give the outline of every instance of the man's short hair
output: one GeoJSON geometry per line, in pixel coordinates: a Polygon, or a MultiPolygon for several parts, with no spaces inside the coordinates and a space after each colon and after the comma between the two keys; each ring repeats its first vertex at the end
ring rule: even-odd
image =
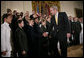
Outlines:
{"type": "Polygon", "coordinates": [[[7,11],[7,13],[12,12],[12,10],[8,8],[7,11]]]}
{"type": "Polygon", "coordinates": [[[42,22],[43,22],[47,21],[43,19],[42,22]]]}
{"type": "Polygon", "coordinates": [[[17,20],[17,24],[19,24],[24,20],[17,20]]]}
{"type": "Polygon", "coordinates": [[[17,12],[17,10],[14,10],[13,13],[17,12]]]}
{"type": "Polygon", "coordinates": [[[52,8],[58,10],[58,7],[56,6],[52,6],[49,8],[52,8]]]}
{"type": "Polygon", "coordinates": [[[2,17],[3,21],[5,17],[6,18],[9,16],[13,16],[11,14],[7,14],[7,13],[3,15],[2,17]]]}

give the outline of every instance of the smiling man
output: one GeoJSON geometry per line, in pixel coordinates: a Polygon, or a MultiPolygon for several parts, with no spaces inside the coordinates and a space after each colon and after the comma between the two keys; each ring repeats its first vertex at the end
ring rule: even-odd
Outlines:
{"type": "Polygon", "coordinates": [[[50,29],[51,31],[53,27],[54,28],[53,32],[54,30],[53,34],[52,38],[53,36],[53,43],[52,47],[54,47],[52,49],[54,53],[54,56],[60,56],[59,52],[58,51],[57,46],[58,40],[60,42],[61,54],[61,56],[67,56],[67,38],[71,37],[70,36],[70,25],[68,19],[68,18],[65,12],[58,12],[58,10],[57,6],[52,6],[51,8],[50,6],[50,11],[52,15],[51,21],[51,25],[50,29]]]}

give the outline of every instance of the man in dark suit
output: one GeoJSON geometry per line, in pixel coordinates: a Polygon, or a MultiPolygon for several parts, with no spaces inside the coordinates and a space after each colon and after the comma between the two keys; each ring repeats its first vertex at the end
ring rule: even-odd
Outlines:
{"type": "Polygon", "coordinates": [[[21,57],[27,57],[28,47],[27,43],[28,45],[27,38],[27,37],[23,29],[21,28],[25,25],[24,24],[22,20],[18,20],[17,22],[18,24],[18,28],[16,30],[15,35],[17,47],[18,56],[21,57]]]}
{"type": "Polygon", "coordinates": [[[50,57],[52,53],[52,49],[53,43],[52,45],[53,41],[51,40],[53,40],[51,36],[52,34],[53,36],[52,32],[53,33],[52,31],[54,30],[50,31],[51,21],[51,17],[48,17],[46,20],[46,24],[47,30],[49,34],[48,35],[48,54],[50,57]]]}
{"type": "Polygon", "coordinates": [[[34,53],[36,53],[35,50],[36,50],[35,47],[36,49],[35,42],[36,39],[35,38],[34,27],[33,29],[34,22],[31,18],[29,21],[29,25],[28,23],[26,30],[26,34],[28,39],[28,49],[29,47],[28,55],[31,56],[36,56],[38,55],[34,53]]]}
{"type": "Polygon", "coordinates": [[[53,30],[54,32],[52,38],[53,36],[53,48],[54,54],[55,56],[59,56],[59,51],[58,53],[57,44],[59,40],[60,43],[61,52],[61,56],[62,56],[66,57],[67,55],[67,38],[71,37],[70,36],[70,29],[69,25],[70,27],[68,20],[68,18],[65,12],[58,12],[58,8],[56,6],[52,6],[51,8],[50,6],[50,11],[53,16],[52,15],[51,21],[51,25],[50,30],[54,29],[53,30]]]}
{"type": "Polygon", "coordinates": [[[12,21],[10,25],[12,32],[12,36],[13,48],[12,54],[14,54],[11,56],[16,57],[17,56],[17,52],[16,45],[15,33],[17,26],[16,24],[17,20],[17,16],[16,15],[17,11],[15,9],[13,12],[13,17],[12,21]]]}
{"type": "Polygon", "coordinates": [[[35,53],[36,52],[35,54],[38,56],[40,56],[40,43],[41,35],[41,31],[39,25],[39,21],[37,16],[35,19],[34,17],[34,27],[33,25],[35,36],[35,44],[34,44],[36,47],[35,53]]]}
{"type": "Polygon", "coordinates": [[[68,46],[72,46],[73,44],[73,30],[72,32],[73,28],[73,18],[74,17],[70,16],[68,17],[71,29],[71,37],[69,38],[69,42],[70,41],[68,46]]]}
{"type": "Polygon", "coordinates": [[[44,19],[42,22],[41,30],[42,34],[41,45],[41,56],[48,56],[48,31],[46,25],[46,21],[44,19]]]}
{"type": "Polygon", "coordinates": [[[72,28],[73,38],[74,36],[73,44],[75,45],[80,44],[79,41],[80,43],[79,37],[81,30],[81,26],[80,22],[79,22],[77,17],[74,17],[74,20],[72,28]]]}

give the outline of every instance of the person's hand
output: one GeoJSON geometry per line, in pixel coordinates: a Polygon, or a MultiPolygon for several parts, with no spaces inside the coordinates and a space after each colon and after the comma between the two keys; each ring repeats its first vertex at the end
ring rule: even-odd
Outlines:
{"type": "Polygon", "coordinates": [[[44,37],[47,37],[48,35],[45,31],[43,34],[44,37]]]}
{"type": "Polygon", "coordinates": [[[71,34],[69,33],[67,33],[67,38],[70,38],[71,36],[71,34]]]}
{"type": "Polygon", "coordinates": [[[2,54],[3,55],[5,56],[7,52],[8,51],[3,51],[2,54]]]}
{"type": "Polygon", "coordinates": [[[44,31],[43,36],[46,37],[46,33],[44,31]]]}
{"type": "Polygon", "coordinates": [[[30,23],[29,24],[32,28],[32,24],[30,23]]]}
{"type": "Polygon", "coordinates": [[[22,51],[22,54],[25,55],[26,53],[26,51],[22,51]]]}

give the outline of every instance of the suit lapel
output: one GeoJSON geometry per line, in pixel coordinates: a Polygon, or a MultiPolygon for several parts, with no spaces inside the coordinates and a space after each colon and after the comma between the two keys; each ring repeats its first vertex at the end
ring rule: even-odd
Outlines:
{"type": "Polygon", "coordinates": [[[60,14],[59,12],[58,15],[58,26],[60,23],[60,18],[61,20],[60,14]]]}
{"type": "Polygon", "coordinates": [[[55,16],[54,14],[54,23],[57,25],[56,23],[55,16]]]}

